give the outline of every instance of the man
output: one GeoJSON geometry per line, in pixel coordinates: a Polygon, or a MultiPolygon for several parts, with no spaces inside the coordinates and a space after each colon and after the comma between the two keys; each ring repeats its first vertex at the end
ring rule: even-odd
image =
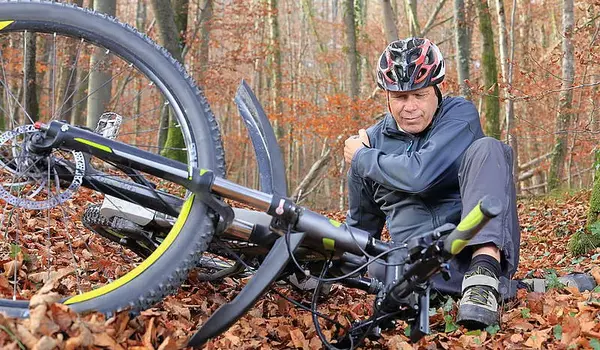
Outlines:
{"type": "Polygon", "coordinates": [[[510,281],[518,265],[520,236],[516,207],[515,187],[512,178],[512,153],[511,148],[496,139],[484,137],[476,108],[471,102],[459,97],[443,98],[438,86],[445,77],[444,59],[438,47],[426,38],[410,38],[390,43],[380,57],[377,70],[377,84],[385,91],[388,111],[383,120],[345,141],[344,156],[349,166],[349,201],[348,224],[363,229],[378,238],[386,222],[393,242],[404,242],[409,238],[431,230],[447,222],[458,223],[460,217],[466,215],[485,194],[494,195],[502,201],[504,208],[499,216],[491,220],[458,256],[450,263],[451,279],[446,281],[438,275],[433,278],[432,288],[443,293],[461,294],[457,322],[469,328],[482,328],[498,323],[498,302],[504,297],[514,294],[516,284],[510,281]]]}

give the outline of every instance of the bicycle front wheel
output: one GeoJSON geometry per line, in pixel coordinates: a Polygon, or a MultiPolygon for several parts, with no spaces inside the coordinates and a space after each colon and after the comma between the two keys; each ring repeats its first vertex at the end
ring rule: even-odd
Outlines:
{"type": "MultiPolygon", "coordinates": [[[[78,312],[92,310],[109,313],[126,308],[136,311],[149,307],[179,286],[190,268],[196,265],[211,239],[214,227],[212,214],[199,199],[178,185],[141,173],[133,173],[126,168],[65,150],[56,150],[45,156],[31,154],[26,147],[32,124],[38,121],[66,120],[73,124],[87,126],[106,136],[142,149],[180,159],[191,167],[213,169],[217,175],[224,176],[224,159],[218,125],[203,95],[178,62],[146,36],[110,17],[70,5],[43,1],[0,1],[0,231],[0,268],[0,310],[16,316],[28,316],[28,301],[44,283],[53,282],[56,290],[64,297],[63,302],[78,312]],[[82,219],[88,206],[96,210],[100,204],[112,201],[91,179],[82,178],[83,186],[62,177],[56,169],[62,163],[78,168],[83,164],[101,171],[102,176],[127,181],[138,180],[154,193],[178,196],[183,205],[175,210],[178,214],[170,231],[149,233],[156,244],[149,256],[142,258],[123,243],[136,237],[123,237],[111,241],[87,229],[82,219]]],[[[117,208],[116,216],[129,221],[131,214],[117,208]]]]}

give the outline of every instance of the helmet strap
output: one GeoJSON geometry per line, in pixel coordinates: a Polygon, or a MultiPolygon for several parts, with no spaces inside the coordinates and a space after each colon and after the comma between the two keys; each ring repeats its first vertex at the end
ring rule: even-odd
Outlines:
{"type": "Polygon", "coordinates": [[[441,106],[442,102],[442,95],[441,91],[436,83],[435,85],[433,85],[435,92],[436,95],[438,99],[438,109],[441,106]]]}

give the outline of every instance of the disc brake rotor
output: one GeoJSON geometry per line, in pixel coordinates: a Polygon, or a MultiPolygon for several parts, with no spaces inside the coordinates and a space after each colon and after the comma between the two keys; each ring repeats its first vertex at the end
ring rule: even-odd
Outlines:
{"type": "Polygon", "coordinates": [[[0,147],[8,143],[10,150],[9,154],[3,154],[0,160],[0,170],[4,173],[0,181],[0,198],[14,206],[34,210],[42,210],[52,208],[65,202],[76,192],[81,185],[85,171],[85,160],[83,154],[78,151],[70,151],[74,159],[67,161],[62,157],[55,157],[52,153],[46,156],[29,153],[26,146],[30,135],[39,131],[32,125],[22,125],[12,130],[6,131],[0,135],[0,147]],[[63,163],[73,163],[75,168],[72,181],[67,188],[61,191],[59,176],[53,168],[48,169],[47,163],[42,162],[43,158],[55,165],[59,159],[63,163]],[[11,193],[11,189],[16,187],[22,188],[26,186],[31,186],[26,196],[16,197],[11,193]],[[54,179],[55,188],[51,188],[52,179],[54,179]],[[43,169],[36,165],[43,165],[43,169]],[[5,175],[13,179],[7,179],[5,175]],[[49,175],[49,171],[54,173],[49,175]],[[47,191],[42,191],[45,187],[47,191]],[[50,192],[55,189],[55,193],[50,192]],[[6,180],[13,180],[8,182],[6,180]]]}

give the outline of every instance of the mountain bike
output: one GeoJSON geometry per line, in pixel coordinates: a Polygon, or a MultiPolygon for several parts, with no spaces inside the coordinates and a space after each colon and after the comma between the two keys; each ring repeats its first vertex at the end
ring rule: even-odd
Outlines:
{"type": "Polygon", "coordinates": [[[252,278],[233,301],[220,307],[191,339],[189,346],[200,346],[230,327],[277,280],[297,280],[307,276],[316,281],[311,309],[319,337],[329,346],[318,326],[316,304],[325,284],[338,283],[376,295],[373,316],[353,324],[338,341],[337,346],[356,347],[366,336],[375,336],[397,318],[411,323],[411,340],[417,340],[428,332],[429,278],[437,273],[448,274],[447,261],[460,252],[486,222],[501,212],[499,200],[486,197],[456,226],[448,224],[399,244],[378,240],[361,230],[330,219],[295,203],[287,195],[282,157],[272,129],[260,104],[247,84],[241,83],[235,100],[254,146],[261,177],[261,190],[244,187],[225,178],[225,161],[219,126],[203,94],[177,60],[143,34],[109,16],[69,5],[45,1],[4,1],[0,3],[0,194],[2,238],[0,248],[5,278],[0,278],[0,310],[12,316],[28,317],[28,299],[46,283],[52,283],[64,302],[77,312],[98,311],[110,315],[125,308],[136,313],[163,299],[185,280],[190,269],[200,266],[206,279],[215,281],[255,270],[252,278]],[[367,277],[366,270],[373,263],[384,267],[382,277],[367,277]],[[253,210],[231,208],[233,202],[250,206],[253,210]]]}

